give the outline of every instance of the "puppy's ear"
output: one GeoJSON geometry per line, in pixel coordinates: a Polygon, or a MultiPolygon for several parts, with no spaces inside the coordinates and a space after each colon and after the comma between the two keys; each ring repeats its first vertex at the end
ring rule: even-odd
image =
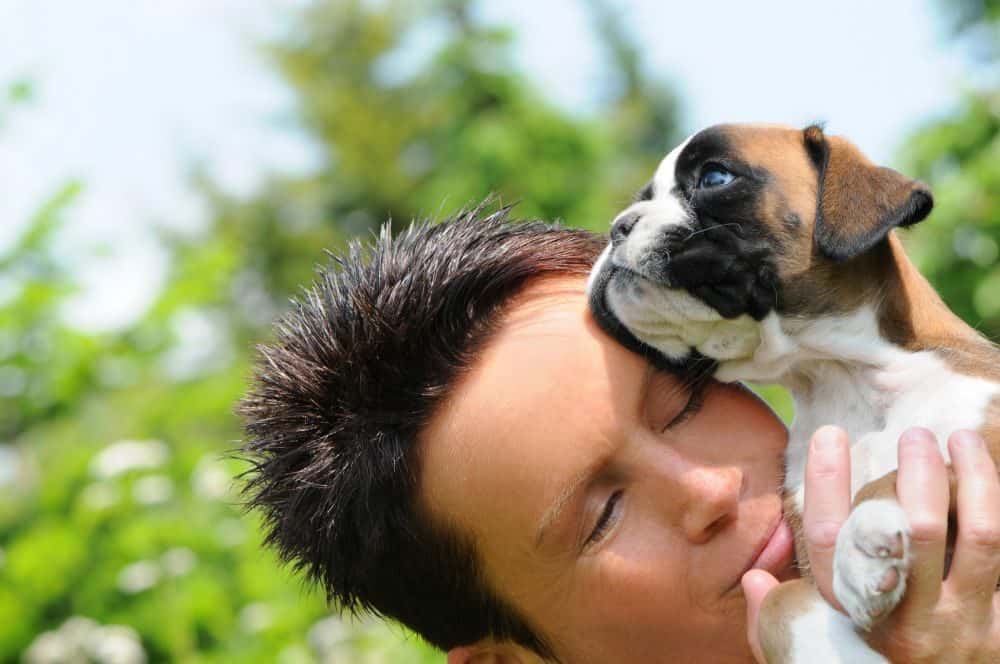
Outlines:
{"type": "Polygon", "coordinates": [[[931,192],[924,183],[910,179],[893,170],[873,164],[854,145],[839,137],[826,137],[820,127],[813,125],[803,131],[805,147],[818,172],[819,182],[814,241],[820,253],[836,261],[843,261],[862,254],[884,238],[892,228],[909,226],[923,220],[931,211],[933,204],[931,192]]]}

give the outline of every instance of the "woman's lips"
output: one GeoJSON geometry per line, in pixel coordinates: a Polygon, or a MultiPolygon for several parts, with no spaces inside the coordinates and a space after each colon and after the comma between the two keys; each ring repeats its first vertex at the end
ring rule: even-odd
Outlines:
{"type": "Polygon", "coordinates": [[[762,569],[773,575],[781,582],[798,577],[798,570],[795,561],[795,545],[793,532],[784,519],[780,518],[753,552],[751,560],[743,566],[732,586],[728,588],[726,592],[741,592],[742,578],[750,569],[762,569]]]}
{"type": "Polygon", "coordinates": [[[767,571],[776,576],[785,570],[793,560],[795,547],[793,531],[782,517],[777,523],[750,563],[746,571],[750,569],[761,569],[767,571]]]}

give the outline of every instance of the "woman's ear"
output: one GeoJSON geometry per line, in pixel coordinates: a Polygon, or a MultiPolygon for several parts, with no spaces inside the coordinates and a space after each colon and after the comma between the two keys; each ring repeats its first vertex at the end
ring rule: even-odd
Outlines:
{"type": "Polygon", "coordinates": [[[451,650],[447,653],[447,664],[530,664],[536,660],[528,660],[520,653],[520,649],[515,646],[499,645],[490,643],[459,647],[451,650]]]}

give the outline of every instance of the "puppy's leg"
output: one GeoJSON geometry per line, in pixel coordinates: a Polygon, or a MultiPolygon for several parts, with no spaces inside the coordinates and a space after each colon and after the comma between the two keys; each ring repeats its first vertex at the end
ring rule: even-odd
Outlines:
{"type": "Polygon", "coordinates": [[[854,499],[854,508],[839,532],[834,556],[833,589],[838,600],[859,627],[869,630],[895,608],[905,593],[907,576],[909,569],[909,524],[896,496],[896,470],[861,487],[854,499]]]}
{"type": "Polygon", "coordinates": [[[904,511],[893,496],[865,501],[855,507],[840,530],[834,555],[833,590],[838,600],[859,627],[869,631],[875,623],[889,614],[898,604],[906,591],[906,579],[909,568],[909,525],[904,511]]]}
{"type": "MultiPolygon", "coordinates": [[[[903,597],[910,565],[909,554],[909,525],[896,496],[897,471],[893,471],[862,487],[854,498],[854,509],[839,533],[834,558],[834,591],[838,599],[859,626],[868,629],[891,612],[903,597]]],[[[957,490],[957,477],[949,464],[948,473],[950,502],[949,525],[944,573],[948,571],[956,533],[953,527],[957,490]]]]}
{"type": "Polygon", "coordinates": [[[818,663],[865,664],[888,664],[888,660],[870,648],[856,631],[850,619],[833,609],[808,580],[800,579],[783,583],[771,591],[764,600],[759,619],[759,640],[768,664],[814,664],[818,663]]]}

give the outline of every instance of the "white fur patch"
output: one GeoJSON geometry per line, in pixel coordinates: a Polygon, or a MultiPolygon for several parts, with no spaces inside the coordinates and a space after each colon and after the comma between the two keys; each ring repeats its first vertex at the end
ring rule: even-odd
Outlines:
{"type": "Polygon", "coordinates": [[[690,217],[684,202],[675,195],[674,190],[676,183],[675,171],[677,159],[689,141],[690,137],[661,160],[653,179],[653,199],[636,202],[621,212],[619,216],[634,213],[640,215],[639,219],[626,239],[613,252],[612,259],[615,264],[637,272],[641,273],[645,256],[651,251],[659,251],[658,243],[664,229],[675,227],[690,225],[690,217]]]}
{"type": "Polygon", "coordinates": [[[838,600],[858,626],[868,630],[896,607],[904,595],[909,567],[909,527],[905,512],[895,500],[867,500],[854,508],[838,534],[834,558],[833,590],[838,600]],[[881,587],[886,581],[894,582],[891,588],[881,587]]]}
{"type": "Polygon", "coordinates": [[[725,359],[748,358],[759,343],[758,323],[746,315],[730,320],[724,319],[719,313],[705,303],[682,290],[668,289],[636,276],[630,281],[616,280],[610,284],[605,295],[608,307],[639,339],[673,359],[680,359],[687,356],[694,347],[707,356],[725,359]]]}
{"type": "Polygon", "coordinates": [[[832,608],[823,599],[818,599],[802,614],[793,618],[790,625],[791,645],[788,661],[805,664],[821,663],[842,664],[888,664],[888,660],[871,649],[854,629],[850,620],[832,608]]]}
{"type": "Polygon", "coordinates": [[[676,164],[677,160],[694,135],[692,134],[670,152],[659,164],[653,178],[654,188],[654,192],[658,197],[663,196],[671,192],[676,183],[676,164]]]}
{"type": "Polygon", "coordinates": [[[937,437],[942,454],[948,460],[947,435],[959,428],[978,429],[982,426],[989,402],[1000,392],[1000,386],[991,381],[955,372],[933,351],[908,352],[880,338],[875,311],[870,307],[862,307],[850,315],[824,318],[808,321],[781,321],[787,340],[795,346],[788,356],[788,367],[783,375],[767,378],[789,387],[795,401],[796,418],[792,426],[786,456],[786,487],[794,494],[802,485],[809,436],[822,425],[835,424],[845,428],[852,442],[852,493],[896,468],[898,437],[909,427],[920,426],[931,430],[937,437]]]}

